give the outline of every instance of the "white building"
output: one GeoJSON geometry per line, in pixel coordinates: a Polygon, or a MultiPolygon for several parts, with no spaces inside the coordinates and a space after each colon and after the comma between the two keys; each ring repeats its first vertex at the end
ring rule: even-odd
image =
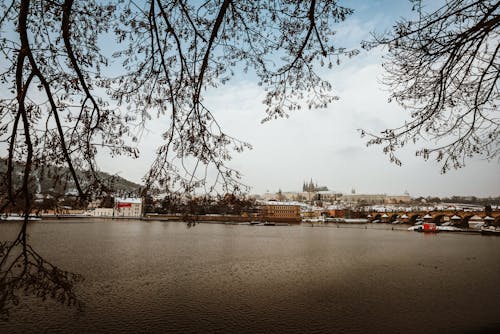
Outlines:
{"type": "Polygon", "coordinates": [[[112,217],[114,213],[114,209],[112,208],[95,208],[95,209],[91,211],[91,215],[97,217],[112,217]]]}
{"type": "Polygon", "coordinates": [[[115,198],[115,202],[114,215],[116,217],[140,217],[142,214],[142,200],[139,198],[115,198]]]}

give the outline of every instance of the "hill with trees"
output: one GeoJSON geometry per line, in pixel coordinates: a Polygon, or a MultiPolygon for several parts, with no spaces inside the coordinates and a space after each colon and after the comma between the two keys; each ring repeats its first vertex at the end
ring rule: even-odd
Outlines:
{"type": "MultiPolygon", "coordinates": [[[[36,197],[50,197],[57,198],[65,196],[77,196],[78,194],[75,188],[75,184],[67,167],[56,167],[48,165],[43,165],[35,169],[30,177],[30,187],[36,197]]],[[[142,186],[117,175],[113,175],[100,171],[95,173],[99,181],[99,194],[104,195],[116,195],[127,196],[139,194],[141,187],[142,186]]],[[[6,185],[9,183],[6,181],[7,173],[7,160],[0,157],[0,179],[3,181],[0,186],[0,196],[5,197],[8,191],[6,185]]],[[[21,163],[15,161],[12,180],[13,186],[18,187],[22,184],[23,170],[25,166],[21,163]]],[[[76,173],[83,184],[93,182],[91,177],[84,171],[77,170],[76,173]]]]}

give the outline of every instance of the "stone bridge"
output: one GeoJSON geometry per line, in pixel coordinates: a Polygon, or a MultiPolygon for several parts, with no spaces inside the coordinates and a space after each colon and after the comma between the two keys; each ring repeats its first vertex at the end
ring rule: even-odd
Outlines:
{"type": "MultiPolygon", "coordinates": [[[[369,213],[368,218],[371,221],[379,220],[380,222],[391,223],[397,220],[404,223],[413,224],[419,219],[421,219],[427,222],[432,222],[438,224],[450,221],[455,224],[467,224],[471,217],[478,216],[484,218],[488,215],[483,211],[455,211],[449,210],[447,211],[406,211],[383,212],[373,211],[369,213]]],[[[500,210],[492,212],[489,216],[494,219],[489,223],[499,226],[500,224],[500,210]]]]}

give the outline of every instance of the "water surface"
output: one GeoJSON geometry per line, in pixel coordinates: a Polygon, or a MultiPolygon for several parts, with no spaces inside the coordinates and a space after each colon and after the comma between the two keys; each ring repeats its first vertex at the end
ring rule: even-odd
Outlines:
{"type": "MultiPolygon", "coordinates": [[[[284,227],[201,224],[189,229],[184,223],[98,220],[38,222],[30,225],[30,240],[36,250],[59,267],[82,274],[86,279],[78,286],[78,293],[86,305],[84,313],[51,301],[43,302],[33,298],[25,298],[8,323],[0,323],[0,333],[371,333],[475,333],[500,330],[500,238],[472,235],[442,233],[434,235],[403,231],[393,231],[384,226],[369,225],[350,228],[294,226],[284,227]]],[[[5,239],[17,229],[16,223],[0,224],[0,239],[5,239]]]]}

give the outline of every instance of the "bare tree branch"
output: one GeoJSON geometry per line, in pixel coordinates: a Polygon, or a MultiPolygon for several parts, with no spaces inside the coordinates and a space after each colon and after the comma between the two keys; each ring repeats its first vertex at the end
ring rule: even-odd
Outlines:
{"type": "Polygon", "coordinates": [[[388,48],[389,56],[384,66],[387,72],[385,82],[391,89],[390,99],[396,101],[411,113],[411,119],[400,127],[385,130],[380,135],[362,130],[362,135],[369,135],[368,145],[382,144],[391,161],[402,164],[394,153],[408,142],[415,142],[420,138],[437,143],[434,147],[423,147],[415,153],[427,160],[432,156],[441,163],[443,173],[450,169],[463,167],[466,159],[477,155],[490,160],[499,156],[499,134],[500,116],[498,107],[499,99],[498,79],[500,68],[500,60],[498,56],[498,47],[500,39],[500,3],[496,1],[482,1],[452,0],[433,12],[423,13],[420,1],[416,1],[416,7],[419,12],[419,19],[415,21],[403,20],[396,25],[393,33],[387,36],[376,36],[373,41],[364,43],[366,48],[382,45],[388,48]]]}

